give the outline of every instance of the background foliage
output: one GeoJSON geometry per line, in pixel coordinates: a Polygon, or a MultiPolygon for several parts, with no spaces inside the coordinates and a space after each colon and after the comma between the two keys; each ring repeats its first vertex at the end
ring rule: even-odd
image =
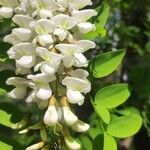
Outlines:
{"type": "MultiPolygon", "coordinates": [[[[91,95],[87,95],[87,100],[83,107],[75,108],[81,119],[90,122],[91,127],[88,133],[81,135],[75,135],[78,140],[82,143],[84,150],[114,150],[119,149],[138,150],[142,150],[145,146],[149,147],[150,125],[150,64],[150,0],[139,1],[141,0],[93,0],[94,5],[93,6],[97,11],[99,15],[90,21],[95,22],[97,30],[94,32],[83,35],[85,39],[93,39],[98,44],[95,50],[87,52],[87,58],[91,59],[89,67],[90,74],[90,79],[92,82],[92,91],[91,95]],[[129,139],[128,138],[130,136],[137,132],[142,123],[139,113],[142,117],[143,121],[142,129],[133,137],[129,139]],[[127,138],[127,139],[123,141],[117,138],[127,138]]],[[[6,86],[5,81],[7,78],[14,75],[14,62],[9,60],[6,53],[10,46],[10,45],[3,43],[2,39],[7,34],[11,32],[11,30],[14,26],[10,20],[4,20],[0,22],[0,147],[4,150],[23,150],[28,146],[39,141],[40,137],[37,126],[33,126],[35,122],[39,121],[38,114],[39,113],[36,108],[30,110],[30,106],[24,108],[24,101],[13,101],[8,98],[6,94],[12,87],[6,86]],[[23,117],[27,118],[31,119],[30,129],[32,125],[32,131],[25,135],[19,135],[17,130],[12,129],[17,122],[21,121],[23,117]],[[30,113],[34,114],[31,118],[30,118],[30,113]]]]}

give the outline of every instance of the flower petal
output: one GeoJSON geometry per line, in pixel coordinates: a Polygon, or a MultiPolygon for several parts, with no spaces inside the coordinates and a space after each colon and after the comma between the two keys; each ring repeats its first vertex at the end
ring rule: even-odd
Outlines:
{"type": "Polygon", "coordinates": [[[26,91],[26,87],[17,87],[10,92],[8,94],[11,98],[16,99],[23,99],[25,97],[26,91]]]}
{"type": "Polygon", "coordinates": [[[22,28],[16,28],[12,30],[14,31],[13,32],[19,39],[23,41],[27,41],[31,38],[32,34],[32,31],[30,29],[22,28]]]}
{"type": "Polygon", "coordinates": [[[76,11],[73,15],[73,17],[78,18],[80,21],[85,22],[92,17],[97,15],[97,12],[95,10],[91,9],[85,9],[87,10],[76,11]]]}
{"type": "Polygon", "coordinates": [[[36,95],[39,99],[44,100],[48,100],[52,95],[52,91],[48,84],[42,84],[44,85],[40,85],[38,91],[37,89],[36,95]]]}
{"type": "Polygon", "coordinates": [[[70,17],[67,15],[63,14],[59,14],[59,15],[54,16],[52,19],[56,25],[56,27],[63,28],[64,29],[68,29],[68,30],[72,28],[76,25],[77,25],[78,21],[78,19],[71,17],[70,17]]]}
{"type": "Polygon", "coordinates": [[[84,23],[80,23],[77,25],[80,32],[83,33],[87,33],[91,31],[95,30],[95,25],[92,24],[88,22],[84,23]]]}
{"type": "Polygon", "coordinates": [[[79,91],[75,91],[68,89],[67,92],[67,97],[69,102],[73,104],[79,103],[77,104],[82,105],[84,101],[84,97],[79,91]]]}

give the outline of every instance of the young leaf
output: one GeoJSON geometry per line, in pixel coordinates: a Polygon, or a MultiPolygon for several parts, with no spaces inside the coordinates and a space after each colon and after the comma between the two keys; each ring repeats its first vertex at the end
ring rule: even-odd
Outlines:
{"type": "Polygon", "coordinates": [[[104,143],[103,150],[117,150],[117,145],[115,139],[111,136],[105,133],[104,136],[104,143]]]}
{"type": "Polygon", "coordinates": [[[108,110],[104,107],[100,105],[96,105],[95,103],[94,107],[97,114],[106,124],[109,124],[110,120],[110,114],[108,110]]]}
{"type": "Polygon", "coordinates": [[[131,136],[137,133],[140,128],[142,124],[142,117],[141,119],[140,115],[131,115],[129,116],[124,116],[116,118],[113,119],[110,123],[107,128],[107,133],[115,137],[120,138],[126,138],[131,136]]]}
{"type": "Polygon", "coordinates": [[[102,106],[109,109],[112,108],[114,108],[118,106],[126,101],[130,95],[129,88],[128,90],[128,85],[126,84],[113,84],[115,85],[111,85],[104,88],[98,91],[96,95],[94,100],[94,104],[98,107],[102,106]]]}
{"type": "Polygon", "coordinates": [[[120,110],[118,110],[116,111],[123,115],[127,116],[132,115],[140,115],[140,111],[137,109],[133,107],[127,107],[127,108],[120,110]]]}
{"type": "Polygon", "coordinates": [[[101,54],[92,59],[90,63],[90,70],[92,73],[94,77],[99,78],[106,76],[112,73],[118,66],[121,62],[125,54],[125,51],[123,50],[118,50],[118,51],[103,53],[105,54],[101,54]]]}

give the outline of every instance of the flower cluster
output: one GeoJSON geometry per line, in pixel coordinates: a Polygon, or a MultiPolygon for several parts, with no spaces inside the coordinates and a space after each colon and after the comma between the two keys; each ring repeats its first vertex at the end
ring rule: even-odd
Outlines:
{"type": "MultiPolygon", "coordinates": [[[[89,129],[89,125],[81,121],[70,109],[69,103],[81,105],[84,103],[84,94],[90,92],[91,88],[91,83],[87,80],[88,74],[83,68],[88,66],[88,61],[83,53],[90,49],[95,48],[95,43],[91,41],[82,39],[79,35],[95,30],[95,26],[87,21],[93,16],[98,14],[92,9],[83,9],[85,6],[92,5],[91,0],[0,0],[0,18],[12,18],[13,22],[19,27],[13,29],[11,34],[5,37],[4,41],[13,45],[8,51],[9,58],[15,60],[16,64],[16,74],[22,77],[11,77],[5,82],[16,87],[9,93],[9,96],[15,99],[24,99],[28,103],[35,102],[41,110],[47,108],[44,117],[44,123],[48,126],[55,126],[57,122],[65,124],[69,126],[74,130],[78,132],[84,132],[89,129]]],[[[70,135],[64,135],[65,137],[66,145],[71,149],[80,149],[80,145],[73,140],[70,135]]]]}

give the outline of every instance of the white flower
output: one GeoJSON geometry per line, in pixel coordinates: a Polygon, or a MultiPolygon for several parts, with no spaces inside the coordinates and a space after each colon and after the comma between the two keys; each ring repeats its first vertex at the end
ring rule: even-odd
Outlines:
{"type": "Polygon", "coordinates": [[[75,44],[58,44],[54,47],[56,47],[56,49],[58,49],[64,57],[63,58],[63,62],[65,67],[69,68],[73,66],[80,67],[86,67],[88,64],[86,57],[81,53],[85,50],[79,46],[75,44]]]}
{"type": "Polygon", "coordinates": [[[97,12],[95,10],[89,9],[85,9],[87,10],[75,11],[74,12],[72,16],[75,18],[79,19],[79,21],[78,25],[77,25],[80,32],[85,33],[89,32],[93,30],[95,30],[95,26],[92,24],[86,21],[92,17],[97,15],[97,12]]]}
{"type": "Polygon", "coordinates": [[[78,120],[75,124],[71,126],[72,129],[77,132],[86,132],[90,127],[88,124],[80,120],[78,120]]]}
{"type": "Polygon", "coordinates": [[[43,60],[43,61],[35,66],[34,70],[37,71],[40,69],[42,73],[50,74],[51,75],[55,74],[55,73],[57,70],[61,61],[62,57],[61,55],[53,52],[48,51],[46,48],[38,47],[36,50],[38,56],[42,58],[43,60]]]}
{"type": "Polygon", "coordinates": [[[39,99],[43,100],[47,100],[51,97],[52,93],[52,91],[50,87],[49,82],[51,82],[55,80],[56,79],[55,76],[47,75],[43,74],[45,73],[39,73],[41,74],[32,75],[28,75],[27,78],[32,80],[33,83],[31,83],[31,87],[33,90],[29,96],[26,101],[30,102],[33,101],[38,98],[39,99]]]}
{"type": "Polygon", "coordinates": [[[10,49],[7,53],[8,53],[10,59],[14,59],[16,60],[16,64],[23,67],[24,68],[32,68],[30,67],[34,66],[36,58],[36,49],[34,45],[30,43],[20,43],[16,45],[11,48],[10,49]]]}
{"type": "Polygon", "coordinates": [[[80,150],[81,146],[81,145],[74,140],[71,136],[66,136],[65,139],[66,146],[71,150],[80,150]]]}
{"type": "Polygon", "coordinates": [[[72,29],[73,27],[77,25],[78,21],[78,19],[74,18],[64,14],[59,14],[61,15],[57,15],[52,18],[52,19],[54,22],[57,28],[55,29],[54,34],[58,36],[59,40],[63,41],[65,39],[70,36],[70,34],[68,30],[72,29]]]}
{"type": "Polygon", "coordinates": [[[85,94],[89,92],[90,92],[91,88],[91,84],[90,83],[86,78],[88,74],[86,71],[82,70],[77,70],[71,73],[74,76],[70,77],[65,77],[67,78],[63,79],[62,84],[66,86],[67,88],[67,94],[68,100],[69,102],[74,104],[77,103],[80,105],[82,105],[84,101],[84,96],[80,93],[85,93],[85,94]]]}
{"type": "Polygon", "coordinates": [[[26,92],[28,84],[28,81],[26,79],[17,77],[10,77],[12,78],[8,78],[6,82],[7,85],[14,85],[16,88],[12,90],[12,91],[7,94],[14,99],[21,99],[25,97],[26,92]]]}
{"type": "Polygon", "coordinates": [[[55,28],[55,24],[50,20],[46,19],[41,19],[36,22],[34,22],[30,23],[30,26],[34,28],[36,33],[38,34],[37,38],[33,40],[35,41],[33,42],[39,42],[42,46],[46,46],[47,44],[51,44],[55,41],[54,40],[51,34],[53,31],[54,33],[55,28]]]}

